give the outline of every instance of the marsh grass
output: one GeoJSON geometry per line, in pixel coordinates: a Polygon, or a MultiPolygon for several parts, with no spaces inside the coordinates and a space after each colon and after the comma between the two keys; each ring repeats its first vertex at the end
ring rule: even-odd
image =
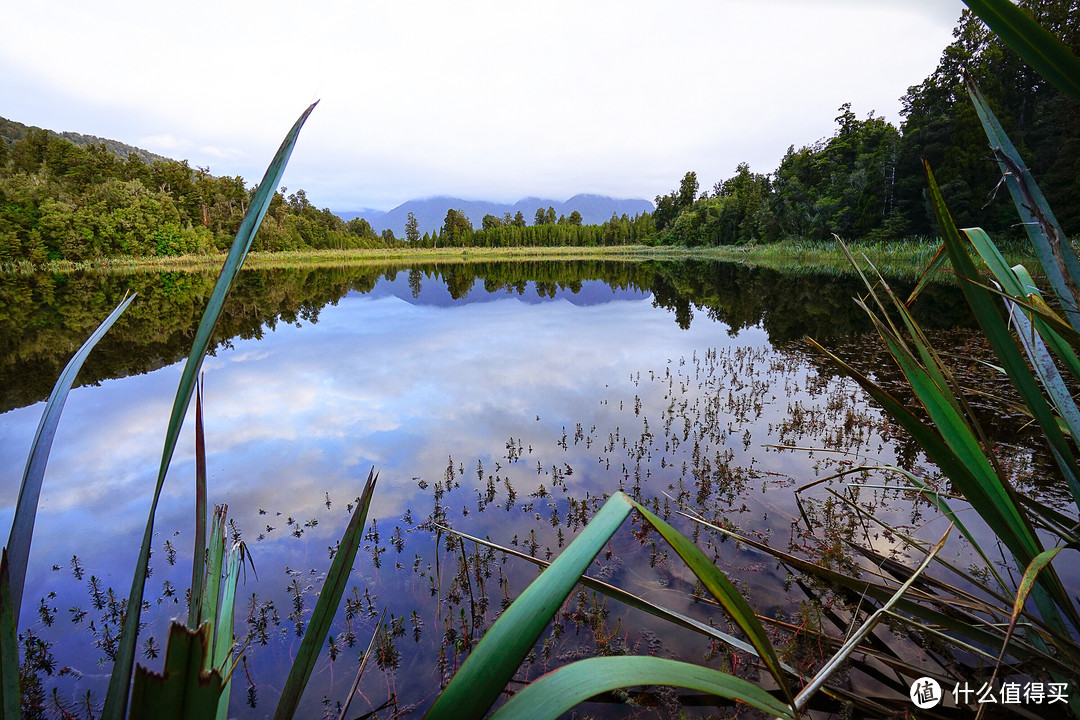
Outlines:
{"type": "MultiPolygon", "coordinates": [[[[855,273],[836,241],[815,241],[793,238],[767,244],[709,247],[652,246],[640,245],[589,247],[528,247],[512,248],[458,247],[265,252],[250,252],[244,264],[244,268],[283,269],[378,267],[391,263],[406,263],[414,268],[432,265],[457,265],[493,261],[600,260],[622,262],[710,259],[768,268],[791,274],[831,274],[852,277],[855,273]]],[[[31,275],[43,272],[64,274],[78,272],[125,274],[159,271],[198,272],[220,267],[221,255],[190,255],[175,257],[115,257],[81,262],[59,261],[37,264],[26,261],[0,263],[0,274],[31,275]]],[[[866,255],[887,276],[916,280],[922,275],[940,244],[932,238],[914,238],[897,241],[856,242],[849,244],[856,256],[866,255]]],[[[1033,257],[1021,243],[1008,243],[1003,250],[1011,262],[1029,262],[1033,257]]],[[[952,274],[943,268],[933,274],[932,279],[941,282],[952,282],[952,274]]]]}

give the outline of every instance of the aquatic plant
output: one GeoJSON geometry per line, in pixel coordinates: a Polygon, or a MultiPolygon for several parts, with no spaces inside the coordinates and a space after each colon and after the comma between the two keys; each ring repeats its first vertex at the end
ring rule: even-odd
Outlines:
{"type": "MultiPolygon", "coordinates": [[[[872,580],[796,557],[687,513],[689,518],[781,560],[785,565],[861,596],[861,607],[877,606],[856,631],[840,627],[849,638],[797,695],[791,690],[788,674],[750,607],[723,575],[690,541],[622,492],[612,497],[564,552],[512,603],[474,649],[426,716],[480,718],[490,710],[577,582],[628,601],[625,593],[609,589],[584,576],[588,564],[633,509],[666,539],[750,639],[754,654],[776,682],[780,698],[720,671],[649,657],[593,658],[564,666],[519,689],[492,717],[556,717],[579,702],[610,689],[654,684],[688,687],[741,701],[779,717],[794,717],[816,691],[837,692],[824,682],[857,649],[911,680],[929,675],[947,682],[969,680],[954,674],[957,666],[946,656],[937,671],[915,665],[865,644],[877,623],[887,619],[956,650],[993,662],[990,684],[1002,673],[1034,675],[1075,684],[1080,663],[1080,611],[1051,564],[1063,548],[1080,543],[1075,518],[1016,490],[969,404],[967,393],[906,308],[922,286],[905,303],[895,296],[881,277],[865,278],[868,296],[859,303],[870,317],[925,413],[914,413],[874,381],[818,346],[819,350],[870,393],[915,440],[952,482],[956,496],[945,496],[914,473],[898,467],[853,467],[831,477],[885,470],[902,475],[947,517],[985,562],[985,575],[959,569],[937,556],[949,533],[934,545],[905,536],[907,544],[925,551],[924,560],[914,570],[865,546],[855,546],[877,569],[872,580]],[[1012,557],[1014,582],[1006,582],[956,511],[959,504],[972,507],[1012,557]],[[920,575],[935,560],[972,590],[920,575]],[[1038,612],[1024,610],[1030,596],[1038,612]]],[[[1032,420],[1039,426],[1080,510],[1080,468],[1072,451],[1080,428],[1080,411],[1060,374],[1059,364],[1078,382],[1080,363],[1073,348],[1080,339],[1080,265],[1030,174],[975,87],[968,89],[1015,202],[1056,297],[1057,311],[1043,297],[1022,265],[1011,269],[982,230],[957,230],[928,167],[929,193],[943,238],[941,257],[948,257],[983,333],[1032,420]],[[972,245],[996,279],[996,287],[985,284],[967,252],[972,245]],[[997,305],[1001,299],[1019,334],[1019,345],[997,305]]],[[[1007,0],[967,0],[969,6],[1039,71],[1079,101],[1080,62],[1007,0]]],[[[889,712],[866,699],[850,697],[846,700],[871,712],[889,712]]],[[[877,519],[846,496],[839,498],[870,523],[877,519]]],[[[1080,696],[1068,697],[1071,713],[1080,716],[1080,696]]],[[[676,625],[683,622],[668,611],[653,608],[676,625]]]]}
{"type": "MultiPolygon", "coordinates": [[[[219,506],[208,521],[201,390],[196,405],[196,534],[187,626],[173,622],[166,649],[163,675],[134,665],[157,506],[164,482],[212,334],[228,294],[268,208],[304,122],[315,107],[313,103],[297,120],[273,159],[248,208],[199,323],[173,403],[153,497],[125,611],[117,600],[114,616],[124,624],[119,637],[109,637],[108,654],[114,659],[102,718],[226,718],[228,710],[230,678],[241,657],[235,655],[233,624],[236,584],[246,550],[242,542],[228,542],[226,506],[219,506]]],[[[5,720],[20,718],[21,699],[18,636],[19,615],[38,500],[52,442],[68,392],[86,356],[134,299],[133,295],[120,303],[70,360],[47,401],[27,461],[11,533],[0,560],[0,710],[5,720]]],[[[290,718],[294,714],[337,609],[358,548],[376,480],[372,470],[337,549],[321,593],[282,692],[275,718],[290,718]]],[[[149,657],[158,653],[152,641],[144,647],[149,657]]]]}

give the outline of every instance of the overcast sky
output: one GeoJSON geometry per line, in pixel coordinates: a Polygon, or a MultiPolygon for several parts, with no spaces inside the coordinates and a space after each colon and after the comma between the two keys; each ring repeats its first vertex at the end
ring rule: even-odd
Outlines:
{"type": "Polygon", "coordinates": [[[686,170],[695,170],[703,188],[731,175],[739,161],[762,173],[774,170],[789,145],[803,146],[832,133],[838,106],[847,101],[860,119],[871,112],[899,123],[899,97],[933,71],[963,7],[961,0],[714,0],[710,2],[568,1],[380,2],[192,0],[169,4],[142,0],[43,0],[9,5],[0,29],[0,116],[31,125],[114,138],[227,175],[241,175],[250,184],[258,181],[283,135],[308,103],[322,100],[303,131],[283,183],[291,189],[303,187],[314,204],[341,212],[363,208],[389,209],[407,200],[435,195],[512,202],[527,195],[562,200],[580,192],[652,199],[675,188],[686,170]]]}

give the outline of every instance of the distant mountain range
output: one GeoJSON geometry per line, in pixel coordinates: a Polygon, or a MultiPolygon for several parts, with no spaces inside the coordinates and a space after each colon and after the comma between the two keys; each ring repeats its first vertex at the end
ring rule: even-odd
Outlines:
{"type": "MultiPolygon", "coordinates": [[[[527,224],[533,225],[537,208],[554,208],[556,216],[564,215],[568,217],[576,210],[580,213],[584,224],[601,224],[613,216],[626,214],[631,217],[654,209],[653,203],[644,199],[619,199],[593,194],[578,194],[564,201],[529,196],[512,204],[467,200],[446,196],[440,196],[408,201],[387,212],[371,209],[336,212],[338,216],[347,221],[356,217],[364,217],[376,232],[380,233],[387,228],[392,229],[396,237],[404,239],[407,216],[411,211],[417,217],[420,233],[439,231],[450,208],[463,211],[472,223],[473,227],[479,229],[484,215],[491,214],[501,219],[508,211],[512,217],[519,211],[524,215],[527,224]]],[[[47,131],[52,135],[61,137],[77,145],[104,145],[107,150],[122,158],[134,153],[148,164],[168,158],[116,140],[72,132],[47,131]]],[[[41,129],[0,117],[0,140],[10,146],[25,137],[30,130],[41,129]]]]}
{"type": "Polygon", "coordinates": [[[654,210],[653,202],[643,199],[619,199],[593,194],[578,194],[565,201],[528,197],[511,204],[482,201],[473,201],[444,196],[408,201],[387,212],[369,209],[334,213],[346,221],[358,217],[366,219],[375,231],[380,233],[387,228],[392,229],[396,237],[404,238],[407,215],[411,212],[416,216],[421,234],[440,230],[449,208],[463,211],[472,223],[473,227],[479,229],[484,215],[491,214],[501,219],[508,211],[512,216],[521,211],[528,225],[533,225],[536,209],[553,207],[556,215],[568,216],[576,210],[581,214],[584,224],[598,224],[609,220],[613,214],[619,216],[626,213],[629,217],[654,210]]]}

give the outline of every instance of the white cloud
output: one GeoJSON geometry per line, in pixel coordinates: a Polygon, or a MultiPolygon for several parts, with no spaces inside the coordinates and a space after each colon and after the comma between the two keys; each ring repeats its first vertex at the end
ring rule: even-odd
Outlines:
{"type": "Polygon", "coordinates": [[[729,175],[740,160],[761,171],[772,170],[788,145],[809,143],[831,132],[836,107],[849,100],[860,116],[874,110],[896,121],[900,95],[932,71],[963,5],[958,0],[906,2],[704,0],[663,4],[640,2],[467,3],[347,3],[324,0],[304,4],[195,1],[181,7],[118,0],[107,7],[65,0],[51,3],[50,23],[38,22],[39,6],[13,7],[0,33],[0,100],[12,120],[130,140],[142,138],[152,149],[255,182],[292,121],[310,101],[321,98],[294,155],[285,184],[307,188],[314,203],[339,208],[394,205],[412,197],[447,194],[508,200],[531,194],[561,198],[582,191],[648,197],[671,189],[687,168],[709,183],[729,175]]]}

